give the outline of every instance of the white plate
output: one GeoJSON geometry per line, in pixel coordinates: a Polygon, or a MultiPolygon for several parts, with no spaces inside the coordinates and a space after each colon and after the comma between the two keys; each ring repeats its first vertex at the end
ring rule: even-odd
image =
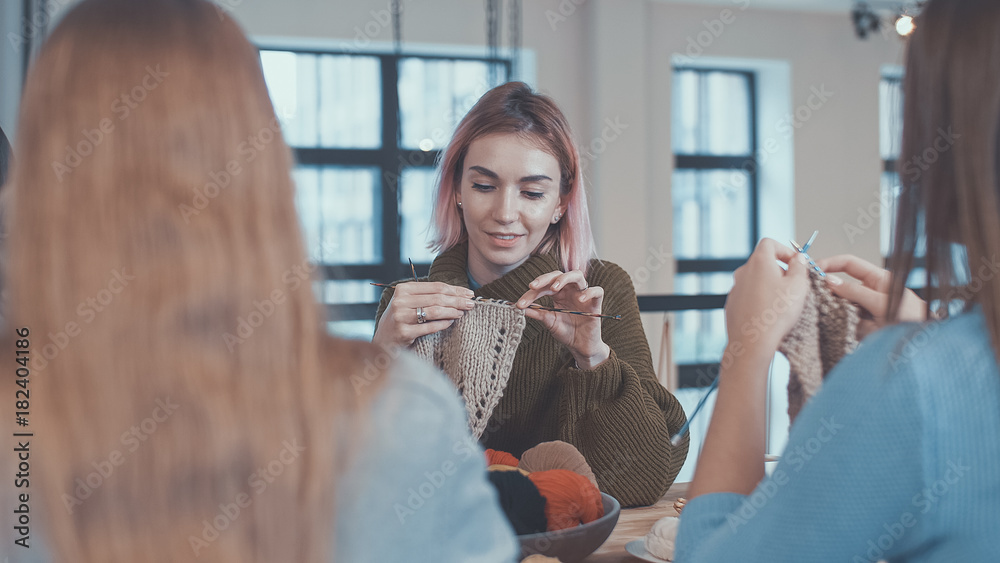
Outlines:
{"type": "Polygon", "coordinates": [[[653,563],[669,563],[669,560],[660,559],[654,556],[647,551],[644,545],[644,539],[640,538],[627,543],[625,547],[626,551],[631,555],[640,559],[653,563]]]}

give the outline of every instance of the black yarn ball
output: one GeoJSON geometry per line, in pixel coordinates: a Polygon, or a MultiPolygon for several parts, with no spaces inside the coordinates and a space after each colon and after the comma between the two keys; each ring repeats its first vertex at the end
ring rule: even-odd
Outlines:
{"type": "Polygon", "coordinates": [[[532,481],[518,471],[488,471],[488,478],[498,492],[500,505],[514,529],[517,535],[533,534],[547,531],[547,522],[545,514],[546,501],[532,481]]]}

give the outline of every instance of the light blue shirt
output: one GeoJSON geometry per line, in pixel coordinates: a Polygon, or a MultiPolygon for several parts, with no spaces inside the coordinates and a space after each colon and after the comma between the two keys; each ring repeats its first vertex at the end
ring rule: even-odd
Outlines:
{"type": "Polygon", "coordinates": [[[403,353],[391,369],[384,388],[374,402],[368,427],[371,440],[362,442],[364,449],[338,485],[336,561],[356,563],[372,562],[485,563],[516,561],[520,551],[512,528],[499,506],[496,491],[486,478],[486,465],[483,450],[469,432],[466,413],[457,392],[444,375],[416,357],[403,353]]]}
{"type": "Polygon", "coordinates": [[[819,393],[800,412],[778,467],[748,496],[731,493],[708,494],[690,500],[683,512],[677,539],[676,562],[851,562],[1000,562],[1000,374],[982,315],[977,310],[939,323],[898,325],[871,335],[829,374],[819,393]]]}

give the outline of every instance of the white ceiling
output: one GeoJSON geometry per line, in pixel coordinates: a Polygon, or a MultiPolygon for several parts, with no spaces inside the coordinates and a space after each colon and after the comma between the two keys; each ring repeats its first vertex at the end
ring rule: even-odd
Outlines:
{"type": "Polygon", "coordinates": [[[740,8],[751,8],[770,9],[790,11],[803,11],[837,13],[849,13],[853,4],[853,0],[657,0],[662,2],[671,3],[718,5],[734,6],[740,8]]]}

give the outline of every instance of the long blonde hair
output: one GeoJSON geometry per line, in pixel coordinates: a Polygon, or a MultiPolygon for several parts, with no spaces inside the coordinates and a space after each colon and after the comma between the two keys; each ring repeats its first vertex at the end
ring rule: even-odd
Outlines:
{"type": "Polygon", "coordinates": [[[12,328],[28,327],[31,346],[31,419],[41,479],[35,491],[44,491],[48,541],[61,561],[329,561],[335,478],[344,469],[343,434],[364,400],[349,383],[371,348],[325,338],[294,205],[290,151],[281,138],[255,49],[225,12],[202,0],[86,0],[68,13],[44,46],[25,83],[14,171],[10,237],[12,328]]]}

